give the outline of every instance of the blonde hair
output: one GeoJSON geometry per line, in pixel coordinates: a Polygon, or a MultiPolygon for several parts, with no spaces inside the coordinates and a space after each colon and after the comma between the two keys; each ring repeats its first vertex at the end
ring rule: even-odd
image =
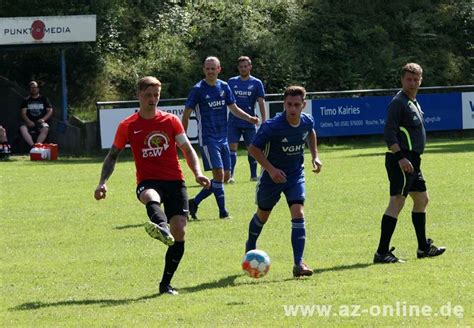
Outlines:
{"type": "Polygon", "coordinates": [[[210,56],[206,57],[206,58],[203,63],[203,67],[207,62],[213,61],[216,62],[218,67],[220,67],[220,61],[217,57],[213,56],[210,56]]]}

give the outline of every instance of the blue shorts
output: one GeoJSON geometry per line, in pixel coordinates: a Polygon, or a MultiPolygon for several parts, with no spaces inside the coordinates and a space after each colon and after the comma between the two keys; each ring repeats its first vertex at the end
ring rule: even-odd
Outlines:
{"type": "Polygon", "coordinates": [[[230,154],[229,146],[227,142],[223,143],[217,144],[209,144],[201,146],[200,147],[201,154],[203,162],[204,170],[209,171],[213,169],[222,168],[225,170],[230,170],[231,165],[230,154]]]}
{"type": "Polygon", "coordinates": [[[241,136],[243,136],[245,145],[248,146],[250,145],[252,140],[256,133],[256,129],[255,127],[249,128],[236,127],[228,126],[228,141],[230,144],[237,143],[240,141],[241,136]]]}
{"type": "Polygon", "coordinates": [[[305,198],[305,181],[304,172],[288,176],[287,177],[287,182],[279,184],[273,182],[267,171],[264,171],[259,180],[256,187],[256,204],[261,210],[270,211],[278,202],[283,191],[288,204],[298,203],[300,204],[304,204],[305,198]]]}

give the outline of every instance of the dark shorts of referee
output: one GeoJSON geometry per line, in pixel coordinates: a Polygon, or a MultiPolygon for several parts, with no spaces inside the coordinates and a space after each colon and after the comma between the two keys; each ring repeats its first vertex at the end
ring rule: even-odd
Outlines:
{"type": "Polygon", "coordinates": [[[412,164],[414,169],[413,173],[404,172],[399,165],[397,160],[392,152],[387,152],[385,158],[385,165],[389,181],[390,181],[390,196],[403,195],[405,198],[409,192],[424,192],[427,190],[425,181],[420,168],[421,164],[421,159],[420,154],[413,152],[404,152],[405,156],[412,164]]]}
{"type": "Polygon", "coordinates": [[[159,195],[161,200],[159,204],[163,204],[166,217],[169,219],[176,215],[181,215],[187,217],[189,213],[188,204],[188,197],[185,182],[180,180],[173,181],[157,180],[144,180],[137,185],[136,192],[137,197],[140,201],[140,194],[147,189],[154,189],[159,195]]]}

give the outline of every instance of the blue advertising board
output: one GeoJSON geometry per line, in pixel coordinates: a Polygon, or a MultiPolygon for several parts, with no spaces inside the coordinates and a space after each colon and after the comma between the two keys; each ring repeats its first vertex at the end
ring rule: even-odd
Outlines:
{"type": "MultiPolygon", "coordinates": [[[[315,120],[315,126],[318,136],[324,137],[339,136],[382,134],[385,123],[387,108],[393,96],[367,96],[369,97],[349,98],[317,99],[312,100],[312,114],[315,120]]],[[[427,131],[449,130],[458,130],[463,128],[462,117],[462,93],[442,93],[440,94],[418,94],[417,99],[421,106],[424,116],[425,127],[427,131]]]]}

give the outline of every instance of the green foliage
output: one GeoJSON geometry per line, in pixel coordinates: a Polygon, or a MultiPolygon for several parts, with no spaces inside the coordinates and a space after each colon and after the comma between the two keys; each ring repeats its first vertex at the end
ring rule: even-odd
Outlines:
{"type": "MultiPolygon", "coordinates": [[[[273,262],[269,274],[258,281],[245,277],[240,268],[249,221],[255,210],[254,197],[255,183],[248,181],[248,164],[245,151],[239,153],[236,171],[237,184],[225,186],[227,205],[234,219],[225,222],[218,219],[218,209],[212,196],[201,203],[198,214],[202,221],[188,223],[185,255],[172,281],[181,294],[176,297],[158,296],[157,284],[161,277],[166,247],[159,242],[148,237],[141,224],[147,219],[145,207],[135,198],[135,167],[129,154],[120,157],[108,185],[108,198],[97,203],[93,198],[93,191],[98,181],[103,158],[61,158],[55,162],[32,162],[21,156],[1,163],[0,219],[0,262],[0,327],[340,327],[402,327],[468,327],[473,321],[472,252],[473,208],[472,163],[474,144],[472,138],[461,140],[431,140],[423,157],[423,168],[431,199],[427,217],[427,235],[435,239],[436,245],[448,246],[445,255],[434,259],[416,260],[417,243],[410,216],[411,199],[402,212],[393,239],[397,255],[408,260],[404,265],[372,265],[372,258],[378,242],[381,216],[388,201],[388,190],[383,160],[384,142],[327,146],[320,146],[320,155],[324,165],[321,174],[313,174],[307,161],[305,214],[307,231],[305,259],[317,272],[309,279],[293,279],[291,273],[290,216],[284,199],[276,206],[258,241],[258,247],[268,252],[273,262]],[[359,306],[365,311],[372,306],[395,305],[397,301],[408,305],[429,306],[436,311],[447,302],[464,307],[464,317],[446,316],[371,316],[367,312],[357,316],[302,316],[285,316],[284,305],[329,305],[336,309],[341,306],[359,306]]],[[[183,160],[189,196],[194,196],[199,190],[183,160]]]]}
{"type": "MultiPolygon", "coordinates": [[[[101,0],[78,2],[65,1],[5,0],[0,3],[0,16],[7,17],[17,16],[97,14],[97,42],[70,46],[67,50],[69,93],[71,107],[93,109],[95,101],[131,99],[135,97],[135,82],[141,75],[157,75],[164,83],[162,98],[186,97],[191,86],[203,77],[201,66],[204,57],[215,55],[220,58],[223,69],[220,77],[226,79],[237,74],[236,59],[242,55],[249,55],[254,61],[253,74],[263,79],[268,93],[279,93],[287,85],[295,83],[304,85],[311,91],[399,87],[398,70],[407,61],[417,61],[425,68],[424,85],[451,85],[472,83],[473,69],[472,43],[474,27],[471,0],[408,1],[396,0],[387,2],[363,0],[338,1],[322,0],[288,1],[205,1],[101,0]]],[[[0,74],[23,85],[32,78],[44,81],[43,91],[58,103],[60,95],[59,54],[56,48],[47,46],[39,48],[29,47],[20,51],[0,52],[0,74]]]]}

